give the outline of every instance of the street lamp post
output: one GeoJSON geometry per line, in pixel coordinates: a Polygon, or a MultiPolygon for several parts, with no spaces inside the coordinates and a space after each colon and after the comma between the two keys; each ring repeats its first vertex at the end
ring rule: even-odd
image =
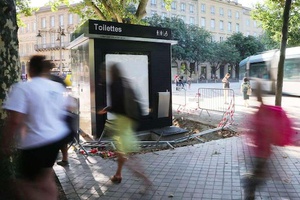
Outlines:
{"type": "Polygon", "coordinates": [[[37,36],[35,37],[42,37],[41,32],[45,32],[56,33],[58,34],[57,39],[58,42],[59,40],[59,51],[60,61],[59,66],[60,76],[61,76],[63,71],[62,70],[62,37],[65,36],[66,36],[64,30],[60,25],[59,28],[55,31],[47,31],[39,30],[37,36]]]}

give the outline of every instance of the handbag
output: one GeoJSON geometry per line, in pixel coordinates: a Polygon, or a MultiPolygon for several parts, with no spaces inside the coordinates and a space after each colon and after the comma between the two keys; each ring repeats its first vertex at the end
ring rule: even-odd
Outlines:
{"type": "Polygon", "coordinates": [[[252,93],[252,89],[249,87],[247,91],[247,95],[251,95],[252,93]]]}

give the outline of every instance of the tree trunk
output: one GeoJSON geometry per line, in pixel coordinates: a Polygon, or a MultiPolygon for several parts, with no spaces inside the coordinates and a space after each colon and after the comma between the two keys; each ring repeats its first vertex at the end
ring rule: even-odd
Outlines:
{"type": "Polygon", "coordinates": [[[137,9],[136,14],[135,14],[137,19],[140,20],[146,15],[146,8],[148,1],[149,0],[141,0],[137,9]]]}
{"type": "MultiPolygon", "coordinates": [[[[0,60],[0,105],[2,105],[4,99],[8,90],[12,84],[16,82],[20,77],[20,66],[18,48],[19,50],[18,38],[17,34],[18,30],[16,14],[16,6],[14,0],[0,0],[0,60]]],[[[0,110],[0,137],[3,126],[3,123],[6,115],[1,106],[0,110]]]]}
{"type": "MultiPolygon", "coordinates": [[[[6,117],[6,112],[2,108],[2,104],[6,96],[6,94],[11,85],[17,81],[20,76],[20,66],[18,50],[19,49],[17,32],[18,30],[16,15],[16,7],[15,0],[0,0],[0,65],[0,141],[2,134],[4,125],[4,121],[6,117]]],[[[10,181],[14,174],[14,166],[11,162],[11,158],[6,156],[6,157],[0,155],[0,199],[15,199],[13,196],[15,190],[11,186],[10,181]]]]}
{"type": "Polygon", "coordinates": [[[291,5],[291,0],[286,0],[285,5],[283,16],[282,36],[282,38],[280,52],[280,57],[278,67],[277,81],[276,96],[275,101],[275,105],[280,106],[281,106],[282,96],[283,79],[284,71],[285,54],[288,35],[288,33],[289,17],[291,5]]]}

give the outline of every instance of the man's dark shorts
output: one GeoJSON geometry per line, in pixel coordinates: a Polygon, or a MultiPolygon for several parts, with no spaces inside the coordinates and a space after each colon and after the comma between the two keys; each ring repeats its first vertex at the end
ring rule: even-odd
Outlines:
{"type": "Polygon", "coordinates": [[[29,179],[33,179],[37,177],[42,171],[44,169],[48,168],[52,168],[57,158],[59,150],[61,147],[63,143],[64,145],[65,138],[61,140],[44,146],[43,146],[31,149],[22,150],[18,150],[19,154],[18,174],[17,175],[21,178],[29,179]]]}

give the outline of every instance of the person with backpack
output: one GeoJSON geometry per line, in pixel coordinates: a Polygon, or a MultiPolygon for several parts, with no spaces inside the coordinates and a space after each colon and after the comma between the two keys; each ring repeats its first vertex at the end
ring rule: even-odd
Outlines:
{"type": "MultiPolygon", "coordinates": [[[[252,166],[251,171],[245,174],[241,181],[244,192],[244,200],[255,200],[255,194],[258,188],[264,185],[264,183],[270,175],[269,171],[277,171],[275,165],[268,165],[271,156],[277,159],[280,155],[273,155],[272,146],[278,146],[282,147],[295,144],[295,140],[294,138],[297,132],[294,129],[292,120],[287,115],[286,111],[280,106],[276,106],[264,104],[263,99],[262,83],[258,82],[257,81],[255,93],[258,103],[260,103],[256,112],[246,117],[245,124],[242,126],[245,127],[244,137],[246,142],[245,144],[249,147],[249,156],[252,166]],[[270,168],[274,166],[274,169],[270,168]]],[[[280,159],[277,160],[280,162],[280,159]]]]}
{"type": "Polygon", "coordinates": [[[122,179],[122,170],[125,163],[128,168],[133,171],[135,175],[143,179],[146,187],[151,185],[150,181],[144,173],[142,167],[140,163],[132,154],[133,153],[139,151],[138,140],[135,134],[136,129],[141,116],[141,107],[137,99],[135,92],[132,88],[128,81],[123,77],[119,64],[114,64],[108,67],[110,71],[110,78],[111,82],[109,88],[109,93],[111,100],[111,105],[104,108],[97,112],[99,114],[105,114],[108,112],[112,112],[116,117],[112,123],[113,135],[112,137],[116,146],[117,152],[116,151],[117,159],[118,163],[116,173],[109,179],[114,183],[121,183],[122,179]]]}
{"type": "Polygon", "coordinates": [[[13,178],[12,182],[16,197],[15,199],[58,199],[58,192],[54,178],[55,176],[52,168],[58,155],[59,149],[68,135],[69,129],[64,120],[66,109],[69,105],[68,98],[65,96],[66,88],[60,84],[49,79],[51,66],[44,55],[35,55],[30,58],[28,73],[31,79],[30,81],[17,83],[13,86],[4,103],[3,107],[8,113],[3,131],[2,139],[0,142],[0,159],[11,156],[14,151],[18,151],[18,163],[17,176],[13,178]]]}
{"type": "Polygon", "coordinates": [[[251,90],[250,82],[248,78],[244,77],[243,82],[241,85],[241,93],[243,94],[244,104],[245,107],[249,107],[249,102],[248,104],[249,97],[251,94],[252,88],[251,90]]]}
{"type": "Polygon", "coordinates": [[[230,83],[229,81],[230,75],[231,74],[227,73],[222,80],[224,92],[224,103],[227,104],[228,104],[228,90],[230,87],[230,83]]]}

